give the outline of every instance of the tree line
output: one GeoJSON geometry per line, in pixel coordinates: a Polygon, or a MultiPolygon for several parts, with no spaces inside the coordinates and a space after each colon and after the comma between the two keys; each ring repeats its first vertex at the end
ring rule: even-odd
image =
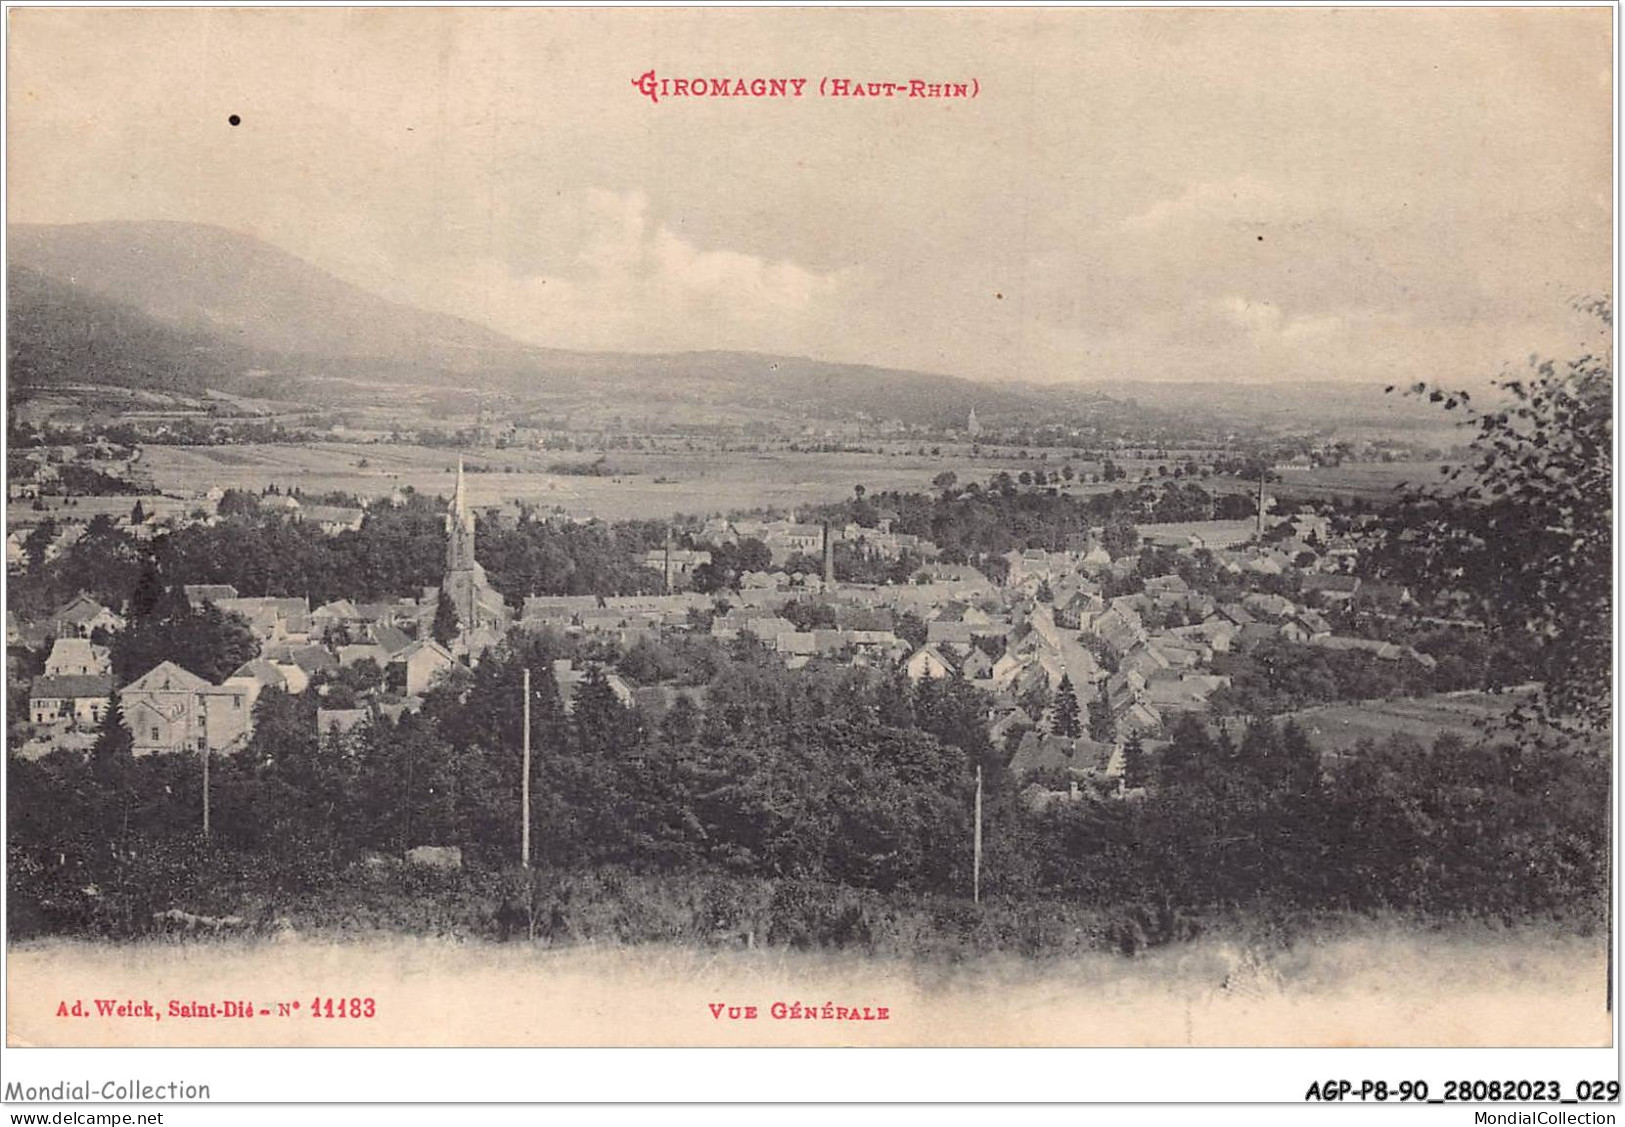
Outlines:
{"type": "Polygon", "coordinates": [[[707,643],[710,667],[699,703],[681,694],[662,715],[622,706],[604,672],[627,656],[601,650],[566,702],[548,670],[556,657],[586,658],[574,642],[549,633],[514,636],[501,650],[432,690],[420,712],[319,737],[314,695],[261,694],[250,744],[210,763],[212,838],[201,841],[202,764],[196,755],[133,756],[115,724],[88,758],[59,753],[34,762],[10,757],[12,916],[24,930],[131,932],[168,907],[308,901],[366,865],[395,864],[419,844],[461,847],[469,880],[518,865],[524,668],[532,669],[534,860],[554,875],[618,871],[713,881],[789,881],[831,897],[843,888],[885,898],[969,896],[975,768],[984,773],[984,895],[1007,904],[1065,905],[1130,915],[1150,938],[1216,910],[1278,913],[1385,909],[1479,916],[1597,918],[1607,890],[1607,764],[1601,757],[1441,739],[1428,749],[1399,739],[1326,761],[1298,728],[1260,718],[1238,740],[1187,718],[1155,752],[1134,740],[1124,797],[1115,780],[1091,779],[1038,804],[1008,770],[1008,751],[988,740],[986,695],[962,681],[921,681],[818,661],[792,673],[755,642],[707,643]]]}

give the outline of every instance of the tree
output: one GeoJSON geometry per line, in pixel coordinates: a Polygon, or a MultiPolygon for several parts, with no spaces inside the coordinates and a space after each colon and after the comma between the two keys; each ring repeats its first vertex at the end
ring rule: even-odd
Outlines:
{"type": "MultiPolygon", "coordinates": [[[[1564,738],[1594,736],[1608,732],[1611,712],[1612,446],[1612,350],[1606,342],[1598,350],[1564,362],[1532,358],[1528,374],[1496,380],[1504,399],[1491,409],[1477,411],[1468,392],[1447,392],[1420,382],[1408,390],[1465,417],[1463,425],[1476,429],[1468,460],[1447,473],[1442,486],[1412,490],[1385,542],[1387,568],[1424,595],[1442,600],[1483,623],[1493,635],[1525,634],[1538,639],[1542,680],[1532,705],[1513,710],[1511,724],[1531,736],[1540,728],[1564,738]]],[[[1611,333],[1613,317],[1610,299],[1581,304],[1611,333]]]]}
{"type": "Polygon", "coordinates": [[[945,497],[951,494],[958,482],[957,474],[952,471],[942,471],[932,479],[932,486],[945,497]]]}
{"type": "Polygon", "coordinates": [[[130,523],[132,526],[144,523],[146,519],[146,513],[142,501],[137,499],[130,514],[130,523]]]}
{"type": "Polygon", "coordinates": [[[1090,738],[1097,742],[1109,742],[1115,737],[1115,726],[1110,709],[1103,692],[1098,694],[1088,704],[1088,725],[1090,738]]]}
{"type": "Polygon", "coordinates": [[[47,519],[41,523],[24,538],[22,546],[31,571],[37,572],[43,566],[47,554],[59,534],[59,528],[55,520],[47,519]]]}
{"type": "Polygon", "coordinates": [[[928,637],[928,626],[919,614],[911,610],[898,612],[894,619],[894,633],[909,644],[915,650],[924,645],[928,637]]]}
{"type": "Polygon", "coordinates": [[[1100,539],[1101,545],[1114,559],[1131,554],[1139,547],[1140,537],[1137,529],[1133,523],[1125,517],[1115,515],[1103,526],[1100,539]]]}
{"type": "Polygon", "coordinates": [[[258,654],[260,645],[242,616],[222,611],[211,602],[197,609],[191,608],[181,587],[166,590],[146,617],[135,618],[113,638],[110,656],[115,676],[120,683],[127,683],[164,661],[171,661],[215,684],[222,683],[232,672],[258,654]]]}
{"type": "Polygon", "coordinates": [[[109,705],[90,755],[94,775],[104,783],[124,780],[133,754],[133,736],[125,723],[120,694],[115,687],[110,694],[109,705]]]}
{"type": "Polygon", "coordinates": [[[1081,735],[1080,709],[1076,692],[1068,674],[1063,674],[1056,696],[1054,730],[1056,734],[1075,739],[1081,735]]]}
{"type": "Polygon", "coordinates": [[[441,589],[435,615],[431,627],[431,635],[434,640],[442,645],[450,645],[459,632],[460,624],[455,605],[446,591],[441,589]]]}
{"type": "Polygon", "coordinates": [[[771,567],[772,559],[771,549],[759,538],[742,538],[734,546],[734,565],[741,571],[765,571],[771,567]]]}
{"type": "Polygon", "coordinates": [[[1131,731],[1125,740],[1123,750],[1123,782],[1125,787],[1132,789],[1146,787],[1150,780],[1150,773],[1146,758],[1141,735],[1138,731],[1131,731]]]}
{"type": "Polygon", "coordinates": [[[151,559],[147,558],[129,601],[129,618],[134,619],[144,619],[152,614],[165,593],[155,565],[151,559]]]}

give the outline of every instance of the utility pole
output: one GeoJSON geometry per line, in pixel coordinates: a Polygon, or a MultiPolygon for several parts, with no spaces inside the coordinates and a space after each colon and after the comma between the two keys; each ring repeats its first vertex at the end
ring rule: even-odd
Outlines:
{"type": "Polygon", "coordinates": [[[210,755],[206,738],[202,743],[203,804],[203,833],[206,838],[210,836],[210,755]]]}
{"type": "Polygon", "coordinates": [[[524,695],[523,710],[522,821],[522,867],[530,868],[531,809],[530,788],[531,760],[531,705],[530,670],[527,666],[523,673],[523,691],[524,695]]]}
{"type": "Polygon", "coordinates": [[[979,904],[980,880],[982,853],[982,766],[978,763],[976,778],[974,829],[973,894],[973,902],[979,904]]]}

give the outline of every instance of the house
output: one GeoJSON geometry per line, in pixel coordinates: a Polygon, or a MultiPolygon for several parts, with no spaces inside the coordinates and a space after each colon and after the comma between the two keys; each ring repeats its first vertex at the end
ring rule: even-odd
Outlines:
{"type": "Polygon", "coordinates": [[[941,651],[931,644],[920,647],[904,663],[904,672],[911,681],[919,681],[923,679],[941,679],[955,676],[956,665],[941,651]]]}
{"type": "Polygon", "coordinates": [[[970,645],[977,629],[971,622],[935,620],[927,623],[927,642],[934,644],[970,645]]]}
{"type": "Polygon", "coordinates": [[[1079,590],[1064,602],[1057,605],[1054,611],[1054,621],[1057,626],[1069,630],[1081,630],[1085,622],[1105,611],[1106,603],[1098,591],[1085,588],[1079,590]]]}
{"type": "Polygon", "coordinates": [[[1160,605],[1182,605],[1186,597],[1191,594],[1191,590],[1182,577],[1177,574],[1171,574],[1145,579],[1143,591],[1160,605]]]}
{"type": "Polygon", "coordinates": [[[295,690],[292,686],[286,668],[275,664],[263,658],[252,659],[237,668],[228,680],[235,681],[252,681],[257,687],[253,694],[256,698],[261,690],[270,689],[293,693],[308,686],[308,679],[301,682],[299,690],[295,690]]]}
{"type": "Polygon", "coordinates": [[[380,667],[387,666],[393,655],[381,646],[371,643],[339,646],[337,653],[340,668],[347,668],[363,661],[371,661],[380,667]]]}
{"type": "Polygon", "coordinates": [[[1141,524],[1137,530],[1143,542],[1158,546],[1193,550],[1205,548],[1211,550],[1234,547],[1250,540],[1256,533],[1256,522],[1250,519],[1141,524]]]}
{"type": "Polygon", "coordinates": [[[1298,608],[1291,600],[1279,595],[1254,592],[1244,596],[1243,605],[1256,617],[1280,622],[1285,620],[1296,613],[1298,608]]]}
{"type": "Polygon", "coordinates": [[[547,626],[563,628],[573,625],[578,614],[591,612],[601,606],[597,596],[586,595],[582,596],[528,596],[523,600],[522,623],[527,629],[537,629],[547,626]]]}
{"type": "Polygon", "coordinates": [[[1359,591],[1361,584],[1361,577],[1344,574],[1324,574],[1312,573],[1302,576],[1302,586],[1305,593],[1318,594],[1322,601],[1331,604],[1345,604],[1352,600],[1359,591]]]}
{"type": "Polygon", "coordinates": [[[333,672],[340,668],[336,656],[320,644],[282,642],[265,646],[261,655],[287,672],[286,667],[291,666],[300,670],[307,678],[321,672],[333,672]]]}
{"type": "Polygon", "coordinates": [[[1105,698],[1110,706],[1116,707],[1125,700],[1139,700],[1144,698],[1147,684],[1146,678],[1139,672],[1121,669],[1109,677],[1104,686],[1105,698]]]}
{"type": "Polygon", "coordinates": [[[413,639],[398,627],[387,623],[373,625],[368,632],[374,644],[384,650],[387,655],[392,656],[410,644],[413,639]]]}
{"type": "Polygon", "coordinates": [[[1161,647],[1145,644],[1136,647],[1120,660],[1119,667],[1119,674],[1136,673],[1143,679],[1148,679],[1156,672],[1169,668],[1171,663],[1161,647]]]}
{"type": "Polygon", "coordinates": [[[674,548],[654,548],[646,552],[642,561],[643,566],[665,576],[668,582],[675,586],[687,581],[696,569],[711,562],[711,552],[704,550],[674,548]]]}
{"type": "Polygon", "coordinates": [[[790,631],[777,634],[773,640],[773,648],[780,654],[810,657],[820,653],[816,631],[790,631]]]}
{"type": "Polygon", "coordinates": [[[1202,638],[1182,638],[1169,632],[1157,635],[1150,643],[1150,647],[1161,657],[1167,668],[1188,669],[1211,662],[1213,651],[1202,638]]]}
{"type": "Polygon", "coordinates": [[[109,651],[107,647],[95,645],[85,638],[56,638],[45,663],[44,673],[48,676],[96,676],[110,673],[109,651]]]}
{"type": "Polygon", "coordinates": [[[215,606],[223,611],[240,615],[246,620],[251,630],[262,643],[286,640],[306,640],[310,631],[308,600],[303,598],[281,597],[245,597],[215,600],[215,606]]]}
{"type": "Polygon", "coordinates": [[[440,676],[457,663],[455,657],[442,645],[432,639],[418,639],[389,658],[385,669],[387,682],[393,690],[416,696],[426,692],[440,676]]]}
{"type": "Polygon", "coordinates": [[[1148,701],[1126,700],[1112,710],[1112,718],[1119,736],[1124,737],[1133,732],[1149,732],[1159,730],[1162,725],[1162,718],[1158,710],[1148,701]]]}
{"type": "Polygon", "coordinates": [[[985,593],[993,590],[993,585],[989,579],[972,565],[931,562],[923,567],[921,573],[927,576],[931,581],[954,585],[967,594],[985,593]]]}
{"type": "Polygon", "coordinates": [[[1196,625],[1173,628],[1169,633],[1176,638],[1192,643],[1201,642],[1214,653],[1229,653],[1239,631],[1237,627],[1226,619],[1215,615],[1196,625]]]}
{"type": "Polygon", "coordinates": [[[985,652],[973,646],[959,663],[959,675],[966,680],[980,681],[992,679],[994,662],[985,652]]]}
{"type": "Polygon", "coordinates": [[[1006,581],[1006,586],[1015,586],[1029,580],[1043,581],[1048,580],[1060,573],[1069,559],[1064,553],[1051,553],[1043,549],[1033,548],[1024,550],[1012,550],[1003,557],[1009,564],[1009,574],[1006,581]]]}
{"type": "Polygon", "coordinates": [[[1111,608],[1096,617],[1086,625],[1086,630],[1113,651],[1119,653],[1127,652],[1145,640],[1147,635],[1138,614],[1123,604],[1114,604],[1111,608]]]}
{"type": "Polygon", "coordinates": [[[1098,572],[1109,568],[1113,562],[1110,554],[1104,546],[1097,544],[1085,552],[1080,560],[1080,567],[1092,573],[1098,572]]]}
{"type": "Polygon", "coordinates": [[[234,599],[239,597],[238,589],[230,584],[183,584],[183,590],[190,604],[195,608],[200,606],[205,602],[218,602],[223,599],[234,599]]]}
{"type": "Polygon", "coordinates": [[[1083,738],[1074,739],[1058,735],[1042,735],[1035,730],[1025,734],[1010,762],[1010,770],[1019,781],[1041,772],[1049,773],[1060,772],[1077,779],[1104,777],[1112,763],[1114,745],[1083,738]]]}
{"type": "Polygon", "coordinates": [[[170,661],[163,662],[125,687],[121,693],[124,721],[132,734],[135,754],[200,750],[221,751],[234,747],[247,739],[252,729],[250,687],[240,680],[220,687],[170,661]]]}
{"type": "Polygon", "coordinates": [[[322,505],[307,505],[294,514],[296,520],[318,526],[324,534],[331,536],[347,531],[357,531],[361,528],[365,515],[363,510],[358,508],[322,505]]]}
{"type": "Polygon", "coordinates": [[[110,632],[122,629],[125,624],[124,618],[109,609],[87,594],[80,593],[56,613],[54,620],[56,637],[68,637],[89,638],[98,630],[110,632]]]}
{"type": "Polygon", "coordinates": [[[1228,676],[1168,671],[1151,678],[1147,685],[1145,703],[1162,713],[1187,711],[1192,712],[1204,711],[1208,706],[1208,699],[1214,692],[1230,683],[1228,676]]]}
{"type": "Polygon", "coordinates": [[[797,632],[795,625],[780,616],[737,611],[725,616],[718,616],[713,622],[712,635],[723,641],[744,634],[750,634],[769,647],[774,646],[778,635],[797,632]]]}
{"type": "Polygon", "coordinates": [[[34,681],[29,697],[29,717],[35,724],[53,724],[65,721],[86,730],[99,727],[108,709],[112,690],[112,677],[108,674],[66,674],[41,676],[34,681]]]}
{"type": "Polygon", "coordinates": [[[1280,626],[1281,636],[1293,642],[1308,642],[1327,637],[1332,633],[1330,625],[1323,616],[1314,611],[1301,611],[1290,618],[1280,626]]]}
{"type": "Polygon", "coordinates": [[[310,612],[308,616],[308,628],[310,633],[325,639],[340,630],[353,625],[360,626],[364,620],[360,611],[354,603],[346,599],[340,599],[323,605],[310,612]]]}

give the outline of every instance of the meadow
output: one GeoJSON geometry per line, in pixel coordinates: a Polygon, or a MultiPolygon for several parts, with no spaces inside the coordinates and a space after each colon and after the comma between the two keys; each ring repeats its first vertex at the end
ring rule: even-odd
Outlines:
{"type": "Polygon", "coordinates": [[[1515,695],[1480,692],[1454,692],[1423,697],[1336,703],[1303,710],[1290,715],[1321,751],[1340,753],[1352,751],[1364,739],[1380,743],[1398,734],[1425,746],[1431,746],[1440,735],[1453,734],[1470,743],[1483,738],[1485,729],[1506,716],[1521,698],[1515,695]]]}
{"type": "MultiPolygon", "coordinates": [[[[870,490],[932,491],[932,479],[947,469],[977,481],[1001,470],[1015,474],[1039,464],[1060,466],[1058,451],[1046,463],[946,449],[940,455],[920,454],[917,447],[894,443],[884,452],[726,451],[710,450],[608,451],[606,464],[621,473],[602,476],[548,472],[560,464],[589,464],[599,455],[527,449],[481,449],[465,457],[469,465],[492,471],[469,474],[468,487],[475,506],[514,501],[612,521],[762,509],[790,509],[848,499],[859,484],[870,490]]],[[[386,496],[398,488],[450,496],[459,451],[411,445],[321,442],[304,444],[249,444],[225,446],[146,446],[138,465],[162,492],[186,497],[214,486],[259,491],[270,485],[316,493],[338,491],[366,498],[386,496]]],[[[1111,487],[1074,485],[1073,492],[1111,487]]]]}
{"type": "Polygon", "coordinates": [[[1367,501],[1392,501],[1404,487],[1437,486],[1442,479],[1439,460],[1422,461],[1366,462],[1280,471],[1280,481],[1270,483],[1269,490],[1278,500],[1311,501],[1333,498],[1360,498],[1367,501]]]}

